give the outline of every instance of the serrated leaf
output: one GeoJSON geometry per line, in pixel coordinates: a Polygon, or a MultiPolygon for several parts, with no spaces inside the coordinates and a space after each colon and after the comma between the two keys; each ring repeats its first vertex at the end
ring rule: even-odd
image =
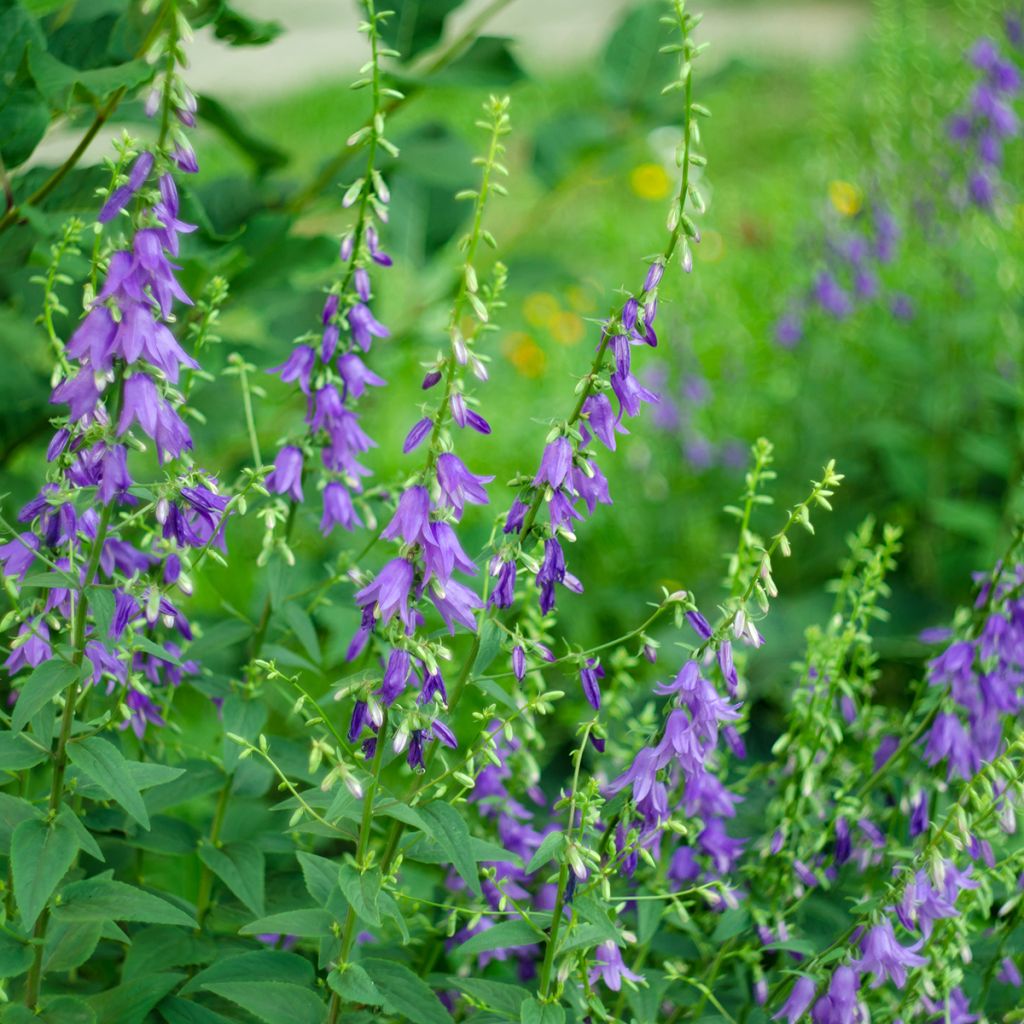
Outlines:
{"type": "Polygon", "coordinates": [[[564,1024],[566,1017],[564,1008],[557,1004],[542,1003],[537,999],[532,997],[522,1003],[520,1015],[521,1024],[564,1024]]]}
{"type": "Polygon", "coordinates": [[[141,1024],[154,1007],[180,983],[185,975],[174,973],[159,973],[136,979],[129,983],[116,986],[91,997],[89,1001],[99,1021],[105,1024],[141,1024]]]}
{"type": "Polygon", "coordinates": [[[12,837],[11,858],[15,896],[25,932],[30,932],[43,908],[72,864],[79,847],[77,835],[59,818],[49,823],[34,819],[25,820],[18,825],[12,837]]]}
{"type": "Polygon", "coordinates": [[[511,920],[498,923],[471,937],[453,950],[456,955],[469,956],[501,948],[513,948],[537,944],[541,940],[536,930],[523,920],[511,920]]]}
{"type": "Polygon", "coordinates": [[[295,987],[312,987],[315,977],[312,965],[304,958],[294,954],[275,950],[258,950],[227,957],[217,961],[194,976],[181,990],[182,995],[199,991],[210,983],[272,981],[295,987]]]}
{"type": "Polygon", "coordinates": [[[332,935],[333,916],[323,908],[306,908],[281,912],[263,917],[244,926],[239,930],[242,935],[281,934],[295,935],[303,937],[324,937],[332,935]]]}
{"type": "Polygon", "coordinates": [[[223,743],[223,761],[225,771],[230,774],[236,768],[243,748],[233,741],[227,738],[228,733],[240,736],[250,742],[256,741],[266,721],[267,711],[265,704],[259,701],[248,700],[234,693],[225,700],[221,710],[225,736],[223,743]]]}
{"type": "Polygon", "coordinates": [[[235,1024],[230,1019],[216,1012],[198,1004],[175,996],[164,1000],[159,1006],[158,1011],[167,1024],[235,1024]]]}
{"type": "Polygon", "coordinates": [[[28,970],[33,960],[33,952],[31,947],[25,942],[20,941],[12,935],[0,931],[0,979],[17,977],[28,970]]]}
{"type": "Polygon", "coordinates": [[[100,790],[121,806],[139,825],[148,830],[150,826],[148,814],[139,789],[133,779],[129,763],[113,744],[97,736],[68,743],[67,752],[70,761],[78,768],[85,772],[100,790]]]}
{"type": "Polygon", "coordinates": [[[385,1006],[387,1002],[386,998],[367,973],[360,965],[351,963],[346,966],[344,971],[333,970],[328,977],[328,986],[347,1002],[375,1006],[385,1006]]]}
{"type": "Polygon", "coordinates": [[[557,831],[553,831],[544,838],[525,868],[527,874],[531,874],[541,866],[552,859],[556,859],[564,844],[564,833],[557,831]]]}
{"type": "Polygon", "coordinates": [[[103,638],[108,636],[111,628],[115,612],[115,600],[111,588],[93,586],[88,588],[86,592],[89,608],[95,621],[98,635],[103,638]]]}
{"type": "Polygon", "coordinates": [[[263,853],[253,843],[247,842],[232,843],[218,848],[207,842],[200,845],[198,852],[202,861],[252,913],[259,915],[264,914],[264,883],[265,861],[263,853]]]}
{"type": "Polygon", "coordinates": [[[530,993],[520,986],[479,978],[450,976],[448,980],[452,986],[462,991],[487,1008],[515,1021],[520,1019],[521,1006],[530,993]]]}
{"type": "Polygon", "coordinates": [[[360,962],[367,974],[386,999],[386,1008],[405,1017],[415,1024],[452,1024],[452,1018],[430,987],[407,967],[393,960],[370,958],[360,962]]]}
{"type": "Polygon", "coordinates": [[[31,768],[45,760],[49,757],[49,750],[43,748],[30,737],[4,730],[0,735],[0,770],[15,772],[31,768]]]}
{"type": "Polygon", "coordinates": [[[441,846],[458,874],[478,898],[482,896],[477,863],[472,852],[470,833],[465,821],[456,809],[443,801],[435,801],[420,808],[420,814],[431,824],[430,836],[441,846]]]}
{"type": "Polygon", "coordinates": [[[361,873],[354,867],[348,864],[342,864],[338,873],[338,880],[343,894],[354,911],[361,919],[374,926],[379,926],[381,921],[378,903],[381,886],[381,873],[378,867],[361,873]]]}
{"type": "Polygon", "coordinates": [[[480,635],[480,642],[477,654],[472,667],[472,674],[479,675],[484,673],[494,660],[500,650],[503,632],[493,619],[487,618],[484,622],[480,635]]]}
{"type": "Polygon", "coordinates": [[[326,1013],[325,1005],[310,989],[287,983],[270,981],[253,981],[249,982],[215,982],[204,985],[205,989],[241,1007],[266,1024],[323,1024],[326,1013]]]}
{"type": "Polygon", "coordinates": [[[315,625],[307,612],[295,602],[290,602],[284,606],[283,612],[284,617],[292,631],[314,664],[319,664],[321,656],[315,625]]]}
{"type": "Polygon", "coordinates": [[[157,924],[166,924],[194,928],[197,924],[192,917],[168,901],[130,885],[107,878],[91,878],[66,885],[60,893],[60,901],[53,912],[61,919],[71,921],[133,921],[157,924]]]}
{"type": "Polygon", "coordinates": [[[21,731],[37,712],[80,678],[83,672],[82,668],[56,658],[52,658],[41,664],[25,679],[16,678],[12,685],[20,691],[12,717],[11,730],[16,733],[21,731]]]}

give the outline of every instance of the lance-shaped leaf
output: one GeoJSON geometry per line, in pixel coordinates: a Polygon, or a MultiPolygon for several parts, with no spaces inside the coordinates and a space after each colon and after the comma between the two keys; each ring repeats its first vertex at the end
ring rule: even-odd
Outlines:
{"type": "Polygon", "coordinates": [[[73,862],[79,847],[77,834],[60,818],[47,822],[33,818],[19,823],[12,837],[11,858],[15,896],[22,921],[22,927],[27,932],[31,931],[40,913],[73,862]]]}

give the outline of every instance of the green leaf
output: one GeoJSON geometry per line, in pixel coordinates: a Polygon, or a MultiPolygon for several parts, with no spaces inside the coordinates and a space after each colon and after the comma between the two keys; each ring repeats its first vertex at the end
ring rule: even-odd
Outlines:
{"type": "Polygon", "coordinates": [[[21,822],[32,818],[41,819],[42,815],[36,808],[21,798],[0,792],[0,849],[7,849],[10,845],[14,831],[21,822]]]}
{"type": "Polygon", "coordinates": [[[310,989],[287,983],[268,981],[253,981],[249,982],[217,982],[206,984],[205,989],[236,1004],[267,1024],[323,1024],[326,1009],[323,1003],[310,989]]]}
{"type": "Polygon", "coordinates": [[[380,869],[376,867],[361,873],[352,865],[342,864],[339,870],[338,878],[341,889],[353,910],[361,919],[374,926],[379,926],[381,922],[378,900],[382,881],[380,869]]]}
{"type": "Polygon", "coordinates": [[[462,956],[469,956],[501,948],[512,948],[537,944],[541,940],[536,930],[523,920],[509,920],[497,924],[471,937],[456,948],[453,953],[462,956]]]}
{"type": "Polygon", "coordinates": [[[33,950],[26,942],[21,942],[14,936],[4,932],[0,932],[0,978],[6,978],[17,977],[28,970],[33,960],[33,950]]]}
{"type": "Polygon", "coordinates": [[[182,995],[197,992],[211,984],[268,981],[278,982],[293,987],[311,987],[315,980],[314,968],[306,959],[300,956],[275,950],[258,950],[227,957],[217,961],[194,976],[181,990],[182,995]]]}
{"type": "Polygon", "coordinates": [[[40,91],[54,109],[66,111],[76,97],[101,102],[118,89],[133,89],[153,77],[154,69],[147,61],[140,59],[117,65],[86,70],[78,69],[62,62],[44,49],[34,46],[29,49],[29,67],[33,78],[40,91]]]}
{"type": "Polygon", "coordinates": [[[338,870],[337,863],[321,856],[298,851],[296,857],[299,862],[307,890],[316,903],[325,908],[332,896],[337,891],[338,883],[338,870]]]}
{"type": "Polygon", "coordinates": [[[158,1011],[167,1024],[234,1024],[230,1019],[196,1003],[175,996],[164,1000],[160,1005],[158,1011]]]}
{"type": "Polygon", "coordinates": [[[450,976],[447,981],[454,987],[462,991],[487,1008],[515,1021],[519,1021],[522,1004],[529,995],[528,991],[520,986],[478,978],[450,976]]]}
{"type": "Polygon", "coordinates": [[[139,789],[132,777],[130,764],[113,744],[97,736],[75,741],[67,745],[68,757],[73,764],[86,773],[99,789],[121,806],[139,825],[148,830],[150,826],[149,817],[139,789]]]}
{"type": "Polygon", "coordinates": [[[167,1024],[235,1024],[230,1019],[203,1006],[175,996],[165,1000],[160,1004],[158,1011],[167,1024]]]}
{"type": "Polygon", "coordinates": [[[741,933],[748,930],[750,926],[750,916],[746,909],[742,908],[728,909],[721,914],[712,935],[712,942],[720,943],[741,933]]]}
{"type": "Polygon", "coordinates": [[[503,632],[493,619],[486,618],[480,636],[480,642],[477,654],[472,667],[472,675],[481,675],[488,669],[501,649],[501,643],[503,632]]]}
{"type": "Polygon", "coordinates": [[[178,985],[185,976],[177,973],[159,973],[140,978],[104,991],[90,998],[90,1003],[99,1021],[105,1024],[141,1024],[153,1008],[178,985]]]}
{"type": "Polygon", "coordinates": [[[564,845],[564,833],[557,831],[553,831],[544,838],[525,868],[527,874],[531,874],[544,864],[553,859],[557,858],[564,845]]]}
{"type": "Polygon", "coordinates": [[[60,693],[69,687],[84,673],[82,668],[56,658],[52,658],[37,667],[27,678],[14,680],[14,686],[18,688],[19,694],[12,717],[11,730],[16,733],[21,731],[31,718],[60,693]]]}
{"type": "Polygon", "coordinates": [[[134,649],[143,651],[177,667],[181,667],[181,663],[178,657],[162,646],[154,642],[144,635],[136,634],[133,639],[134,649]]]}
{"type": "Polygon", "coordinates": [[[263,917],[240,928],[240,934],[246,935],[273,934],[286,934],[307,937],[325,937],[333,934],[332,927],[334,917],[323,908],[306,908],[282,912],[263,917]]]}
{"type": "Polygon", "coordinates": [[[519,709],[513,697],[494,679],[484,677],[472,679],[473,684],[488,696],[496,703],[517,714],[519,709]]]}
{"type": "Polygon", "coordinates": [[[49,757],[49,750],[43,748],[26,736],[6,731],[0,734],[0,770],[15,772],[33,767],[49,757]]]}
{"type": "Polygon", "coordinates": [[[12,838],[11,857],[15,896],[24,930],[29,933],[59,883],[73,863],[79,847],[77,834],[59,818],[49,823],[34,819],[23,821],[15,830],[12,838]]]}
{"type": "Polygon", "coordinates": [[[511,39],[493,36],[478,36],[464,52],[441,71],[429,77],[432,85],[451,85],[474,87],[506,87],[522,80],[527,76],[510,49],[511,39]]]}
{"type": "Polygon", "coordinates": [[[343,971],[333,970],[328,977],[328,985],[347,1002],[375,1006],[386,1006],[387,999],[363,968],[357,964],[348,963],[343,971]]]}
{"type": "Polygon", "coordinates": [[[226,845],[218,848],[206,841],[200,846],[198,852],[202,861],[253,914],[260,915],[264,914],[264,883],[265,861],[263,853],[253,843],[245,841],[226,845]]]}
{"type": "Polygon", "coordinates": [[[57,917],[69,921],[132,921],[193,927],[197,924],[192,917],[168,901],[130,885],[107,878],[91,878],[66,885],[60,894],[60,901],[55,910],[57,917]]]}
{"type": "Polygon", "coordinates": [[[86,590],[89,609],[92,613],[100,637],[108,637],[111,628],[115,612],[115,602],[112,590],[104,587],[92,586],[86,590]]]}
{"type": "Polygon", "coordinates": [[[67,995],[58,996],[44,999],[41,1007],[42,1011],[41,1015],[42,1021],[46,1024],[94,1024],[97,1020],[96,1013],[90,1004],[79,998],[67,995]]]}
{"type": "Polygon", "coordinates": [[[430,987],[407,967],[393,960],[369,958],[360,963],[374,984],[383,994],[386,1000],[386,1006],[391,1012],[400,1014],[415,1024],[451,1024],[452,1018],[430,987]]]}
{"type": "Polygon", "coordinates": [[[50,922],[46,935],[44,959],[44,970],[60,972],[72,970],[88,961],[92,956],[100,940],[104,925],[101,921],[68,922],[55,919],[50,922]]]}
{"type": "Polygon", "coordinates": [[[225,736],[223,743],[223,759],[225,772],[232,773],[238,764],[242,749],[238,744],[226,737],[228,733],[240,736],[250,742],[256,741],[266,721],[267,711],[264,703],[247,699],[234,694],[225,700],[221,710],[225,736]]]}
{"type": "Polygon", "coordinates": [[[442,801],[435,801],[421,808],[420,813],[431,825],[431,837],[438,843],[448,856],[453,867],[478,898],[482,896],[477,864],[472,852],[470,832],[463,818],[453,806],[442,801]]]}
{"type": "Polygon", "coordinates": [[[290,602],[284,606],[283,611],[284,617],[292,631],[313,663],[319,665],[321,658],[320,649],[315,626],[311,618],[303,608],[294,602],[290,602]]]}
{"type": "Polygon", "coordinates": [[[537,999],[532,997],[522,1003],[520,1015],[521,1024],[564,1024],[566,1017],[564,1008],[557,1004],[542,1003],[537,999]]]}
{"type": "Polygon", "coordinates": [[[442,38],[446,18],[462,4],[464,0],[389,0],[389,6],[394,12],[391,17],[382,22],[380,29],[381,35],[388,47],[398,50],[403,62],[408,62],[418,54],[436,45],[442,38]]]}

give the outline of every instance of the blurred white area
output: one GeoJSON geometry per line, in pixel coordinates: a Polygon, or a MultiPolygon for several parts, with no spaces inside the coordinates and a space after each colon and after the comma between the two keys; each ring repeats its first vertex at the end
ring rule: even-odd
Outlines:
{"type": "MultiPolygon", "coordinates": [[[[264,47],[231,47],[216,39],[209,28],[199,31],[190,49],[189,83],[193,90],[235,103],[252,104],[300,90],[316,82],[348,79],[367,57],[365,38],[357,32],[359,17],[356,0],[235,0],[234,7],[251,17],[281,22],[285,31],[264,47]]],[[[711,42],[704,66],[718,64],[736,56],[765,55],[820,61],[835,60],[855,46],[869,26],[870,10],[866,3],[780,0],[750,6],[721,0],[709,0],[697,5],[706,13],[697,38],[711,42]]],[[[613,28],[636,0],[510,0],[482,26],[482,33],[512,37],[517,58],[531,73],[552,74],[580,65],[599,53],[613,28]]],[[[78,138],[57,126],[36,150],[30,164],[53,164],[65,159],[78,138]]],[[[495,4],[497,0],[472,0],[448,17],[445,40],[454,39],[495,4]]],[[[87,152],[86,162],[108,151],[114,129],[100,132],[87,152]]]]}
{"type": "MultiPolygon", "coordinates": [[[[252,100],[299,89],[316,81],[347,75],[365,59],[365,39],[355,31],[359,20],[355,0],[236,0],[235,7],[252,17],[280,22],[287,30],[270,45],[260,48],[226,48],[207,31],[199,35],[193,48],[191,82],[197,91],[209,91],[234,100],[252,100]]],[[[856,43],[869,23],[869,6],[863,3],[825,3],[775,2],[753,6],[707,1],[698,7],[706,12],[698,38],[713,41],[706,60],[719,62],[734,56],[768,52],[775,56],[791,56],[827,61],[841,55],[856,43]]],[[[582,63],[599,53],[606,39],[625,12],[635,5],[634,0],[511,0],[487,22],[484,33],[515,38],[517,56],[525,67],[534,72],[555,72],[582,63]]],[[[446,39],[454,38],[484,11],[494,6],[493,0],[471,0],[448,18],[446,39]]]]}

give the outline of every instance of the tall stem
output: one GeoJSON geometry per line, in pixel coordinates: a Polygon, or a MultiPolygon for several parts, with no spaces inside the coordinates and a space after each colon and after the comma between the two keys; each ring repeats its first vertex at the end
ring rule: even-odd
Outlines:
{"type": "MultiPolygon", "coordinates": [[[[113,511],[113,501],[103,507],[84,577],[75,605],[72,630],[72,664],[77,667],[82,665],[84,657],[88,604],[86,589],[96,574],[113,511]]],[[[64,783],[68,761],[67,746],[72,733],[75,709],[79,692],[77,677],[67,693],[56,747],[53,754],[53,770],[48,805],[48,817],[52,820],[59,812],[63,799],[64,783]]],[[[25,1004],[28,1009],[35,1009],[38,1002],[43,973],[42,966],[46,935],[50,917],[48,907],[44,907],[33,929],[34,950],[32,963],[26,981],[25,1004]]]]}

